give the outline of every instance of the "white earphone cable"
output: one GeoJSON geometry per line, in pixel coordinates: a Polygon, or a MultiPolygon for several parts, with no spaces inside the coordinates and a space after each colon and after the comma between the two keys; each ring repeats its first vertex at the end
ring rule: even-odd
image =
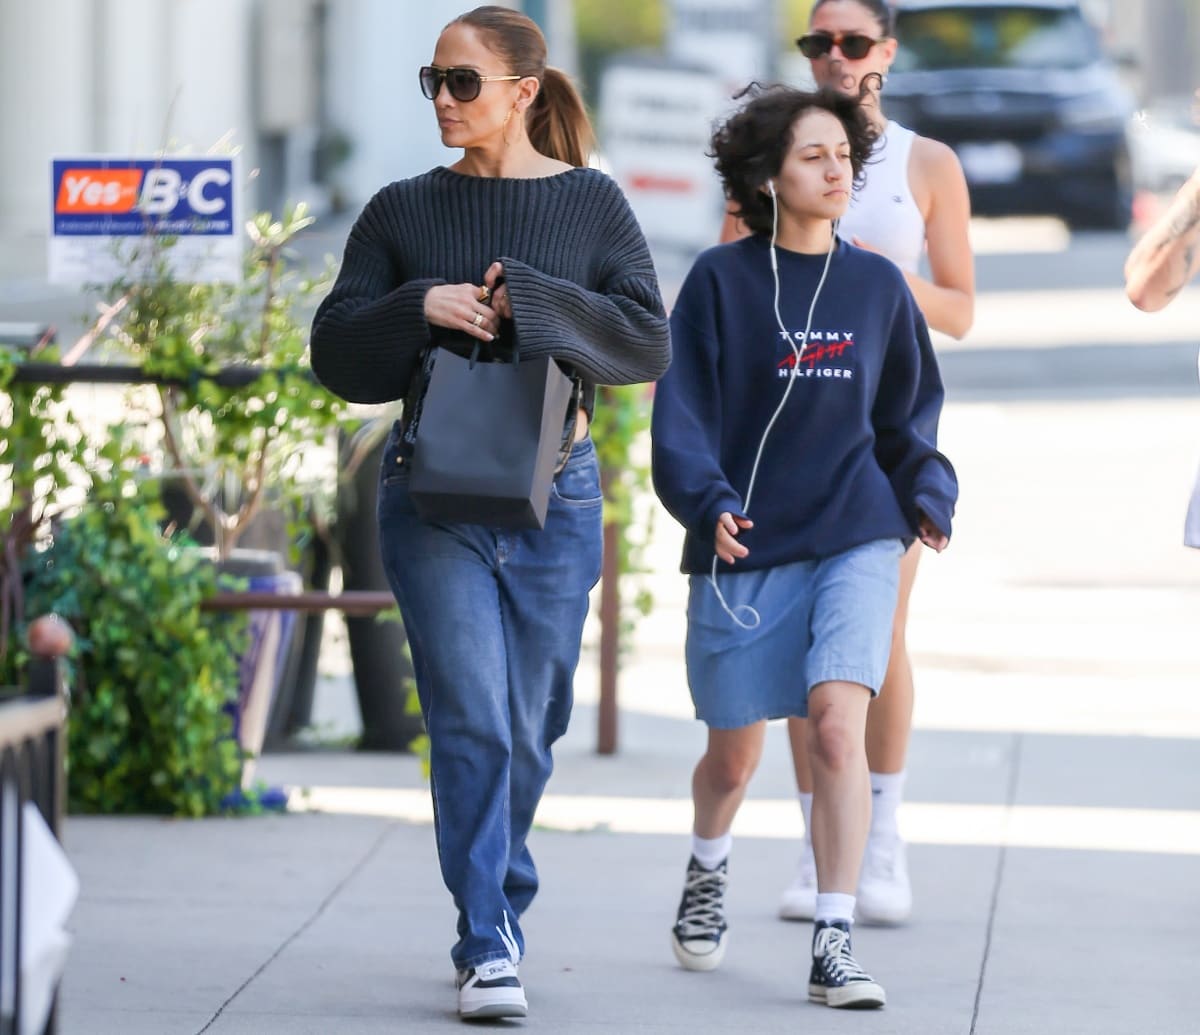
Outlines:
{"type": "MultiPolygon", "coordinates": [[[[809,307],[804,331],[798,349],[792,336],[783,323],[779,308],[781,287],[776,249],[779,217],[778,206],[773,183],[769,182],[772,203],[773,221],[770,245],[770,260],[774,283],[773,310],[778,327],[791,348],[794,356],[794,364],[784,393],[761,437],[749,480],[743,506],[743,514],[748,517],[758,472],[769,434],[783,410],[795,382],[797,371],[807,345],[817,302],[826,279],[836,243],[836,219],[832,227],[830,245],[822,272],[809,307]]],[[[715,553],[708,579],[723,609],[739,627],[749,630],[757,627],[761,621],[760,613],[750,604],[742,604],[732,609],[719,588],[716,578],[718,559],[715,553]],[[739,617],[739,612],[745,612],[749,617],[748,622],[739,617]]]]}

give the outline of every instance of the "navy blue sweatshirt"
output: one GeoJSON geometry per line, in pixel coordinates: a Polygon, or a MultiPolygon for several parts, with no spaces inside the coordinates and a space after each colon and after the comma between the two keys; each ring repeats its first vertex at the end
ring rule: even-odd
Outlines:
{"type": "MultiPolygon", "coordinates": [[[[838,240],[814,315],[809,343],[799,364],[775,321],[768,241],[757,235],[701,253],[686,279],[671,315],[673,364],[656,389],[652,426],[654,485],[666,508],[687,529],[681,570],[694,574],[711,570],[717,517],[723,512],[747,513],[755,525],[738,536],[751,552],[732,567],[740,571],[826,557],[875,539],[915,537],[920,511],[949,536],[958,487],[952,466],[935,448],[943,391],[926,324],[899,269],[885,258],[838,240]],[[768,438],[747,512],[745,499],[759,442],[791,378],[794,386],[768,438]]],[[[798,346],[826,257],[778,250],[782,320],[798,346]]]]}

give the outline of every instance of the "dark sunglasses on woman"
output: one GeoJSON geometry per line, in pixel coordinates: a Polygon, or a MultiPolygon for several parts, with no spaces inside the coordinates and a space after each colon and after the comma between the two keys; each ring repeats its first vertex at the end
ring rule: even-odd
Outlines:
{"type": "Polygon", "coordinates": [[[517,75],[495,76],[484,76],[474,69],[465,67],[442,67],[429,65],[421,67],[419,71],[419,79],[422,91],[426,98],[434,100],[440,91],[443,82],[445,82],[451,96],[459,102],[470,102],[479,97],[483,83],[495,81],[515,81],[524,77],[517,75]]]}
{"type": "Polygon", "coordinates": [[[829,55],[835,43],[847,60],[858,60],[864,58],[876,44],[886,42],[886,39],[876,39],[862,34],[852,34],[835,36],[825,33],[815,33],[800,37],[794,42],[805,57],[811,59],[829,55]]]}

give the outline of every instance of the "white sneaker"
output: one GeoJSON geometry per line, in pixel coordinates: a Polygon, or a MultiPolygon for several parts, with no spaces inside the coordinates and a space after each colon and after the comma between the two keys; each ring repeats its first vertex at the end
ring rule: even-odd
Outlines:
{"type": "Polygon", "coordinates": [[[457,976],[459,1016],[465,1019],[523,1017],[527,1016],[527,1001],[515,966],[510,959],[500,959],[487,962],[476,967],[459,971],[457,976]]]}
{"type": "Polygon", "coordinates": [[[804,841],[801,854],[793,880],[783,893],[778,912],[780,918],[786,920],[810,920],[815,916],[817,889],[817,876],[811,840],[806,837],[804,841]]]}
{"type": "Polygon", "coordinates": [[[858,920],[866,924],[893,925],[903,923],[911,916],[913,900],[907,864],[907,851],[905,842],[897,834],[890,837],[869,840],[865,854],[857,892],[856,915],[858,920]]]}

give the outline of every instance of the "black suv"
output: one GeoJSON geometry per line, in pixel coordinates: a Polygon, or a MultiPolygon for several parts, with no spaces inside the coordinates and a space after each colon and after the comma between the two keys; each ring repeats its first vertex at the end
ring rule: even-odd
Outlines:
{"type": "Polygon", "coordinates": [[[902,0],[896,11],[896,34],[901,44],[884,92],[886,111],[899,122],[953,147],[961,160],[970,190],[973,210],[980,214],[1055,214],[1078,228],[1126,228],[1131,214],[1131,167],[1127,133],[1133,104],[1102,49],[1096,32],[1073,0],[976,0],[902,0]]]}

